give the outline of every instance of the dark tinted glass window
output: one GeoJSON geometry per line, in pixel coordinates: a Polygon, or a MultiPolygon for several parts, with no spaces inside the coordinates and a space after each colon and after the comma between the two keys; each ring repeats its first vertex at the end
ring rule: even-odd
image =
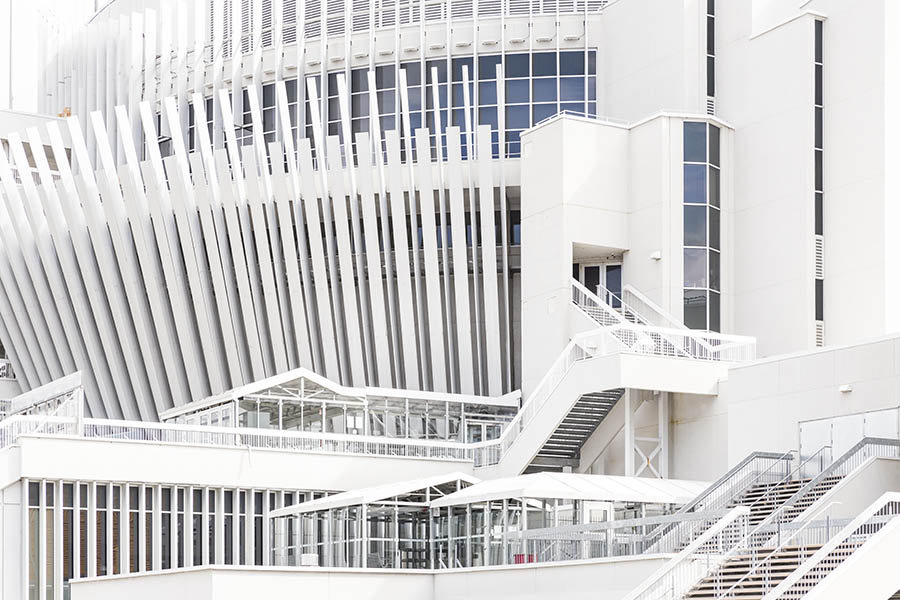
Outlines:
{"type": "Polygon", "coordinates": [[[533,111],[533,121],[535,124],[554,115],[558,112],[557,104],[535,104],[533,111]]]}
{"type": "Polygon", "coordinates": [[[407,82],[408,86],[416,86],[421,84],[421,70],[418,63],[409,63],[402,66],[406,74],[407,82]]]}
{"type": "Polygon", "coordinates": [[[815,150],[815,188],[818,192],[823,190],[823,154],[821,150],[815,150]]]}
{"type": "Polygon", "coordinates": [[[684,295],[684,324],[691,329],[707,329],[706,317],[707,299],[707,291],[685,290],[684,295]]]}
{"type": "Polygon", "coordinates": [[[720,294],[716,292],[710,292],[709,297],[709,323],[708,327],[711,331],[720,332],[721,330],[721,319],[720,315],[721,311],[720,306],[720,294]]]}
{"type": "Polygon", "coordinates": [[[715,55],[715,19],[711,16],[707,16],[707,55],[715,55]]]}
{"type": "Polygon", "coordinates": [[[529,89],[530,85],[528,80],[514,80],[506,82],[506,94],[505,102],[508,104],[513,104],[528,103],[529,99],[529,89]]]}
{"type": "Polygon", "coordinates": [[[437,69],[437,83],[445,83],[448,81],[447,74],[447,62],[444,60],[431,60],[426,62],[426,83],[431,83],[432,81],[433,70],[437,69]]]}
{"type": "Polygon", "coordinates": [[[815,61],[819,63],[823,63],[823,22],[817,20],[815,23],[815,61]]]}
{"type": "Polygon", "coordinates": [[[379,89],[396,87],[396,73],[393,65],[382,66],[376,67],[376,87],[379,89]]]}
{"type": "Polygon", "coordinates": [[[532,82],[533,88],[533,98],[534,102],[555,102],[557,99],[557,81],[554,79],[537,79],[532,82]]]}
{"type": "Polygon", "coordinates": [[[585,98],[585,91],[584,78],[576,77],[564,77],[560,79],[560,101],[583,101],[585,98]]]}
{"type": "Polygon", "coordinates": [[[709,132],[708,136],[709,140],[709,162],[716,166],[720,166],[720,128],[710,124],[708,128],[709,132]]]}
{"type": "Polygon", "coordinates": [[[689,205],[684,207],[684,246],[705,246],[707,242],[707,210],[705,206],[691,206],[689,205]]]}
{"type": "Polygon", "coordinates": [[[815,192],[815,235],[823,235],[823,194],[820,192],[815,192]]]}
{"type": "Polygon", "coordinates": [[[485,82],[479,83],[479,104],[484,105],[497,104],[497,88],[495,80],[490,82],[485,82]]]}
{"type": "Polygon", "coordinates": [[[684,165],[684,203],[706,204],[706,173],[707,167],[703,165],[684,165]]]}
{"type": "Polygon", "coordinates": [[[592,292],[597,293],[597,287],[600,283],[600,266],[586,266],[584,269],[584,278],[583,285],[592,292]]]}
{"type": "Polygon", "coordinates": [[[506,109],[506,127],[509,129],[524,129],[529,127],[529,108],[526,104],[522,106],[511,106],[506,109]]]}
{"type": "Polygon", "coordinates": [[[720,254],[715,251],[709,251],[709,287],[714,290],[720,290],[720,254]]]}
{"type": "Polygon", "coordinates": [[[815,107],[815,148],[823,148],[823,107],[815,107]]]}
{"type": "Polygon", "coordinates": [[[715,59],[711,56],[707,58],[707,96],[715,96],[715,59]]]}
{"type": "Polygon", "coordinates": [[[690,248],[684,248],[684,287],[689,288],[703,288],[707,287],[707,262],[706,258],[707,252],[705,249],[690,248]]]}
{"type": "Polygon", "coordinates": [[[823,69],[822,65],[815,65],[815,104],[820,106],[823,105],[823,69]]]}
{"type": "Polygon", "coordinates": [[[815,279],[815,320],[824,320],[824,301],[823,297],[824,293],[824,282],[820,279],[815,279]]]}
{"type": "Polygon", "coordinates": [[[487,125],[491,125],[493,129],[498,129],[498,115],[496,107],[483,107],[479,109],[479,124],[487,125]]]}
{"type": "Polygon", "coordinates": [[[454,81],[463,81],[463,66],[467,66],[468,80],[472,81],[474,77],[474,63],[472,57],[464,57],[462,58],[454,58],[452,62],[452,73],[454,81]]]}
{"type": "Polygon", "coordinates": [[[709,208],[709,243],[710,247],[719,250],[720,248],[720,210],[713,208],[709,208]]]}
{"type": "Polygon", "coordinates": [[[524,53],[522,54],[514,54],[506,55],[505,75],[507,78],[522,77],[529,77],[529,55],[524,53]]]}
{"type": "Polygon", "coordinates": [[[496,79],[496,66],[500,64],[501,56],[499,55],[490,55],[486,56],[479,56],[478,61],[479,71],[478,76],[479,80],[487,80],[496,79]]]}
{"type": "Polygon", "coordinates": [[[532,56],[532,60],[533,68],[532,73],[534,77],[549,76],[553,76],[557,74],[557,58],[556,53],[548,53],[537,53],[532,56]]]}
{"type": "Polygon", "coordinates": [[[706,162],[707,158],[706,151],[706,124],[701,122],[684,122],[684,132],[683,153],[685,162],[706,162]]]}
{"type": "Polygon", "coordinates": [[[583,52],[560,52],[560,75],[583,75],[585,71],[585,63],[584,65],[585,56],[583,52]]]}
{"type": "Polygon", "coordinates": [[[720,206],[720,170],[714,167],[709,167],[709,203],[714,206],[720,206]]]}

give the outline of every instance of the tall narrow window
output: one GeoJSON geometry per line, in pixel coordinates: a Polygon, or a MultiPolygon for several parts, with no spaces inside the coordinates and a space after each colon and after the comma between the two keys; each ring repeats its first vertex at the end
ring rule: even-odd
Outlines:
{"type": "Polygon", "coordinates": [[[815,248],[814,285],[815,341],[817,346],[824,346],[824,182],[825,178],[824,149],[824,101],[823,22],[817,19],[814,23],[814,140],[814,240],[815,248]]]}
{"type": "Polygon", "coordinates": [[[720,203],[720,130],[716,126],[701,122],[684,122],[683,162],[683,247],[684,323],[690,328],[720,331],[721,258],[720,203]]]}
{"type": "Polygon", "coordinates": [[[41,483],[37,481],[31,481],[26,483],[28,491],[28,512],[27,516],[28,540],[28,600],[37,600],[40,596],[40,565],[39,561],[41,544],[40,535],[40,491],[41,483]]]}

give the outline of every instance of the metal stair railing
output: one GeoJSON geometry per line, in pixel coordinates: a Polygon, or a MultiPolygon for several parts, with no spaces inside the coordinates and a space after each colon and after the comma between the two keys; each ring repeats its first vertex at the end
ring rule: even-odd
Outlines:
{"type": "MultiPolygon", "coordinates": [[[[767,592],[775,587],[772,583],[771,574],[773,563],[781,558],[782,554],[789,548],[791,552],[803,553],[814,547],[818,549],[828,541],[834,531],[848,523],[849,519],[842,522],[831,518],[819,519],[821,515],[833,509],[838,503],[832,502],[816,510],[810,519],[799,522],[779,524],[770,532],[776,541],[774,547],[765,546],[761,548],[748,545],[746,557],[749,561],[749,570],[722,592],[726,584],[721,568],[706,578],[711,578],[717,592],[717,600],[737,597],[735,592],[754,575],[761,574],[756,584],[767,592]]],[[[721,564],[727,565],[727,561],[721,564]]]]}
{"type": "MultiPolygon", "coordinates": [[[[737,500],[748,490],[758,484],[779,480],[789,473],[796,451],[792,450],[784,453],[754,452],[746,457],[690,502],[681,507],[675,514],[686,516],[694,512],[724,509],[737,500]]],[[[678,528],[671,525],[660,525],[647,535],[655,539],[647,551],[661,551],[666,547],[677,547],[681,542],[681,533],[678,528]]],[[[690,527],[697,527],[696,523],[690,521],[690,527]]]]}
{"type": "MultiPolygon", "coordinates": [[[[749,505],[751,512],[760,503],[771,498],[772,495],[777,493],[779,486],[796,479],[802,479],[804,473],[804,469],[809,465],[815,465],[817,461],[819,465],[817,473],[821,473],[826,468],[824,462],[826,456],[830,456],[831,446],[826,444],[816,452],[805,459],[801,460],[798,452],[798,465],[780,480],[769,487],[766,492],[749,505]]],[[[789,498],[784,504],[784,506],[791,505],[789,498]]]]}
{"type": "MultiPolygon", "coordinates": [[[[755,338],[698,331],[685,328],[669,328],[652,325],[634,309],[623,302],[623,311],[635,316],[636,323],[629,322],[622,314],[576,280],[572,278],[572,302],[579,310],[609,331],[628,351],[663,356],[715,361],[739,362],[755,359],[755,338]]],[[[604,288],[604,295],[619,298],[604,288]]]]}
{"type": "MultiPolygon", "coordinates": [[[[498,439],[472,445],[472,456],[476,468],[496,465],[508,452],[512,445],[529,424],[533,421],[535,416],[546,404],[570,370],[576,363],[603,355],[607,353],[611,336],[603,328],[574,336],[548,370],[533,391],[524,402],[516,415],[505,428],[498,439]]],[[[618,344],[618,340],[611,341],[618,344]]]]}
{"type": "MultiPolygon", "coordinates": [[[[627,299],[629,305],[639,307],[643,316],[648,323],[657,326],[678,329],[689,329],[683,324],[633,286],[626,284],[623,288],[623,298],[627,299]]],[[[705,355],[715,354],[719,351],[716,340],[705,340],[701,330],[694,330],[699,351],[705,355]]]]}
{"type": "Polygon", "coordinates": [[[817,487],[827,479],[833,477],[843,477],[849,474],[869,459],[873,457],[890,458],[900,458],[900,440],[885,438],[866,437],[861,440],[841,456],[815,476],[804,486],[785,502],[785,505],[794,505],[810,491],[817,487]]]}
{"type": "Polygon", "coordinates": [[[740,462],[693,500],[681,508],[677,513],[684,513],[698,510],[701,505],[703,510],[721,508],[740,497],[745,491],[769,477],[782,479],[788,473],[796,453],[795,449],[783,453],[763,452],[753,452],[740,462]]]}
{"type": "Polygon", "coordinates": [[[888,492],[883,495],[837,533],[829,538],[826,543],[766,595],[763,600],[787,599],[802,598],[857,549],[876,534],[888,523],[900,515],[900,493],[888,492]]]}
{"type": "MultiPolygon", "coordinates": [[[[728,510],[693,513],[689,515],[673,515],[566,525],[522,530],[510,536],[510,544],[518,553],[527,550],[527,555],[537,557],[546,556],[546,548],[567,548],[567,555],[576,560],[632,556],[650,553],[646,531],[649,527],[661,524],[673,524],[685,530],[686,534],[692,532],[699,535],[727,515],[728,510]],[[705,527],[689,527],[690,522],[701,521],[705,527]]],[[[658,549],[657,553],[676,553],[683,547],[658,549]]],[[[696,538],[685,535],[686,546],[696,538]]]]}
{"type": "MultiPolygon", "coordinates": [[[[715,561],[708,562],[708,570],[695,572],[696,578],[690,587],[711,574],[721,565],[742,552],[747,553],[756,548],[766,547],[774,538],[777,543],[780,530],[790,519],[786,514],[786,509],[789,505],[789,501],[786,501],[765,519],[753,528],[742,538],[727,548],[723,548],[721,553],[715,561]]],[[[826,447],[804,460],[792,470],[788,477],[800,471],[816,457],[821,455],[826,447]]],[[[749,525],[750,506],[739,506],[747,511],[749,525]]],[[[659,598],[680,598],[681,594],[677,596],[659,596],[659,598]]],[[[684,589],[679,593],[684,594],[688,589],[684,589]]],[[[628,596],[628,600],[635,600],[628,596]]],[[[808,487],[808,491],[814,488],[808,487]]]]}
{"type": "Polygon", "coordinates": [[[630,348],[659,348],[659,353],[663,355],[690,357],[689,353],[679,350],[677,341],[666,339],[653,329],[652,325],[637,311],[617,296],[598,283],[598,289],[603,296],[602,298],[588,289],[577,280],[572,278],[572,301],[583,312],[599,324],[606,327],[623,326],[615,329],[613,335],[630,348]],[[628,325],[646,326],[647,330],[633,329],[628,325]],[[620,305],[618,309],[613,306],[613,300],[618,300],[620,305]],[[632,323],[625,316],[630,314],[636,323],[632,323]]]}
{"type": "MultiPolygon", "coordinates": [[[[589,316],[601,325],[606,326],[627,322],[624,316],[618,311],[575,279],[572,279],[572,301],[589,316]]],[[[611,294],[604,288],[606,294],[611,294]]]]}
{"type": "Polygon", "coordinates": [[[701,535],[637,587],[624,597],[623,600],[674,600],[679,599],[694,586],[696,582],[721,564],[728,548],[733,548],[746,539],[746,534],[749,524],[749,508],[739,506],[733,508],[720,520],[701,535]]]}
{"type": "Polygon", "coordinates": [[[678,329],[688,329],[683,323],[679,321],[638,290],[629,284],[623,285],[622,296],[623,302],[627,302],[628,305],[640,309],[640,313],[643,319],[647,324],[662,327],[678,329]]]}

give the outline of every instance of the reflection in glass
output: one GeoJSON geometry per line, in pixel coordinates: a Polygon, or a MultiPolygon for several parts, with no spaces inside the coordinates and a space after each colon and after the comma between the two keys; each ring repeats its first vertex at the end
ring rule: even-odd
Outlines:
{"type": "Polygon", "coordinates": [[[716,207],[720,206],[720,171],[717,167],[709,166],[709,204],[716,207]]]}
{"type": "Polygon", "coordinates": [[[685,203],[706,204],[706,175],[707,167],[703,165],[694,165],[686,164],[684,167],[684,196],[683,200],[685,203]]]}
{"type": "Polygon", "coordinates": [[[685,162],[706,162],[707,158],[706,153],[706,123],[700,122],[684,122],[684,132],[683,153],[685,162]]]}
{"type": "Polygon", "coordinates": [[[707,287],[707,261],[706,257],[707,253],[706,249],[688,248],[684,248],[684,287],[689,288],[703,288],[707,287]]]}
{"type": "Polygon", "coordinates": [[[706,246],[707,240],[707,221],[706,217],[707,209],[703,206],[684,206],[684,246],[706,246]]]}
{"type": "Polygon", "coordinates": [[[707,299],[707,292],[702,290],[685,290],[684,295],[684,324],[691,329],[707,329],[706,317],[707,299]]]}

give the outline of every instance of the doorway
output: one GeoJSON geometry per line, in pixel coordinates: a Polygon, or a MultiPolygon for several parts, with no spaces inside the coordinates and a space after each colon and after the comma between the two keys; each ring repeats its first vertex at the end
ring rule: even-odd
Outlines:
{"type": "Polygon", "coordinates": [[[578,272],[578,281],[605,302],[616,309],[621,308],[621,301],[623,281],[622,262],[607,262],[598,264],[582,264],[576,265],[578,272]]]}

